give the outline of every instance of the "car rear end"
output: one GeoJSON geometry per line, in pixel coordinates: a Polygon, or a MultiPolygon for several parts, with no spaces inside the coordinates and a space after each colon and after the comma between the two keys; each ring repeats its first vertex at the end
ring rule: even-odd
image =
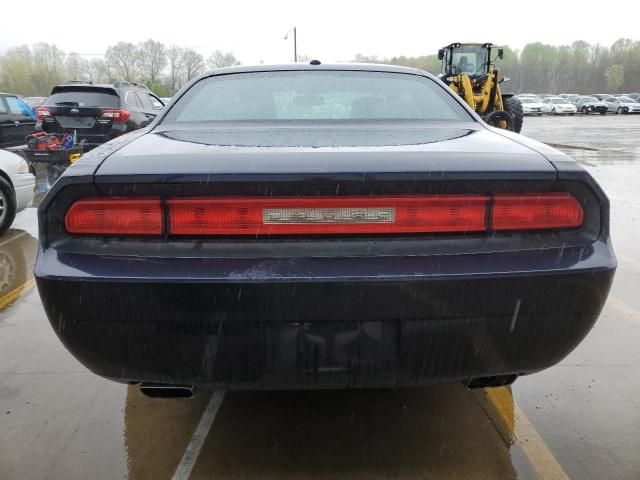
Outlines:
{"type": "MultiPolygon", "coordinates": [[[[97,374],[120,381],[219,386],[248,389],[407,386],[462,381],[471,386],[498,385],[556,364],[576,347],[593,326],[605,301],[616,267],[609,236],[609,202],[590,175],[561,153],[520,136],[481,125],[453,94],[437,84],[441,94],[460,105],[461,119],[451,122],[332,122],[258,123],[190,129],[177,124],[128,135],[88,154],[61,177],[39,207],[40,245],[35,275],[47,314],[60,339],[81,362],[97,374]]],[[[327,107],[303,80],[304,95],[285,105],[305,110],[327,107]]],[[[368,98],[351,111],[356,116],[373,103],[368,98]]],[[[340,77],[322,85],[333,85],[352,73],[337,72],[340,77]]]]}
{"type": "Polygon", "coordinates": [[[118,91],[114,87],[94,85],[73,84],[54,87],[45,104],[36,110],[36,130],[42,130],[49,133],[61,134],[66,133],[72,135],[76,144],[84,143],[85,149],[91,149],[129,131],[128,121],[130,113],[122,104],[118,91]]]}
{"type": "MultiPolygon", "coordinates": [[[[174,175],[168,184],[159,176],[97,175],[94,183],[64,176],[54,187],[56,195],[40,208],[41,246],[36,273],[40,292],[55,330],[71,352],[96,373],[123,381],[223,385],[229,388],[288,388],[419,385],[461,380],[474,385],[501,382],[551,366],[568,354],[590,330],[606,298],[615,265],[608,234],[608,202],[588,174],[571,166],[559,173],[545,171],[493,172],[447,168],[444,161],[428,171],[390,172],[375,171],[284,174],[259,172],[174,175]],[[427,219],[418,227],[406,218],[427,219]],[[404,230],[396,224],[405,218],[404,230]]],[[[282,163],[295,160],[285,155],[282,163]]]]}

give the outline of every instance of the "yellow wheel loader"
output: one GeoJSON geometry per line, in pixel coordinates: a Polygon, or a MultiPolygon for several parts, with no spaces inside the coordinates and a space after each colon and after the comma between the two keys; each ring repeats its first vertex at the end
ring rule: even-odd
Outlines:
{"type": "Polygon", "coordinates": [[[438,57],[442,62],[442,69],[439,78],[463,98],[468,105],[472,108],[483,118],[485,122],[493,126],[518,132],[522,129],[523,117],[522,104],[513,94],[502,94],[499,83],[510,79],[506,77],[500,78],[500,72],[494,63],[496,59],[492,57],[492,51],[497,50],[497,58],[503,58],[503,49],[494,47],[491,43],[477,44],[453,43],[439,50],[438,57]]]}

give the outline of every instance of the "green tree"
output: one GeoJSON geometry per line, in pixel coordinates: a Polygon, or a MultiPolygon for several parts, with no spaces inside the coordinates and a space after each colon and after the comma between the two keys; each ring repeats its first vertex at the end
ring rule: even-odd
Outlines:
{"type": "Polygon", "coordinates": [[[624,84],[624,67],[619,64],[614,64],[606,69],[605,74],[606,82],[608,90],[614,92],[618,92],[624,84]]]}

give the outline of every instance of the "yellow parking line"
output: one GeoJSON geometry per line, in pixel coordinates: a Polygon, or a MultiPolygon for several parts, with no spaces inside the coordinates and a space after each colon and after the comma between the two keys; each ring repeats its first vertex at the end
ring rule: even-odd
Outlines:
{"type": "Polygon", "coordinates": [[[620,312],[627,315],[636,317],[640,317],[640,311],[639,311],[628,305],[624,302],[618,298],[612,295],[609,295],[607,302],[608,305],[610,305],[620,312]]]}
{"type": "Polygon", "coordinates": [[[515,443],[522,449],[539,478],[543,480],[568,480],[569,477],[537,432],[527,417],[515,402],[509,389],[504,387],[485,389],[488,397],[510,433],[515,443]]]}
{"type": "Polygon", "coordinates": [[[0,311],[4,310],[8,306],[23,294],[25,293],[35,286],[35,278],[31,278],[15,289],[0,297],[0,311]]]}

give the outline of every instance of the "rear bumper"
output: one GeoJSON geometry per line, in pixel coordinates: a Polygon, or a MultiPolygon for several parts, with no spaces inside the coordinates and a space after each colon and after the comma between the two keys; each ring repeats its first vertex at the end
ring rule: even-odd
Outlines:
{"type": "Polygon", "coordinates": [[[492,375],[532,373],[555,364],[575,348],[592,327],[606,299],[616,265],[609,244],[597,243],[593,247],[521,254],[520,265],[510,260],[510,272],[499,265],[508,255],[503,254],[362,259],[293,259],[252,262],[246,259],[218,259],[189,263],[196,259],[171,259],[172,266],[162,261],[120,260],[96,265],[94,255],[84,259],[40,252],[36,268],[38,287],[51,323],[63,343],[80,361],[97,374],[121,381],[145,381],[222,386],[229,388],[336,388],[366,386],[426,385],[492,375]],[[482,265],[494,265],[492,272],[482,265]]]}

